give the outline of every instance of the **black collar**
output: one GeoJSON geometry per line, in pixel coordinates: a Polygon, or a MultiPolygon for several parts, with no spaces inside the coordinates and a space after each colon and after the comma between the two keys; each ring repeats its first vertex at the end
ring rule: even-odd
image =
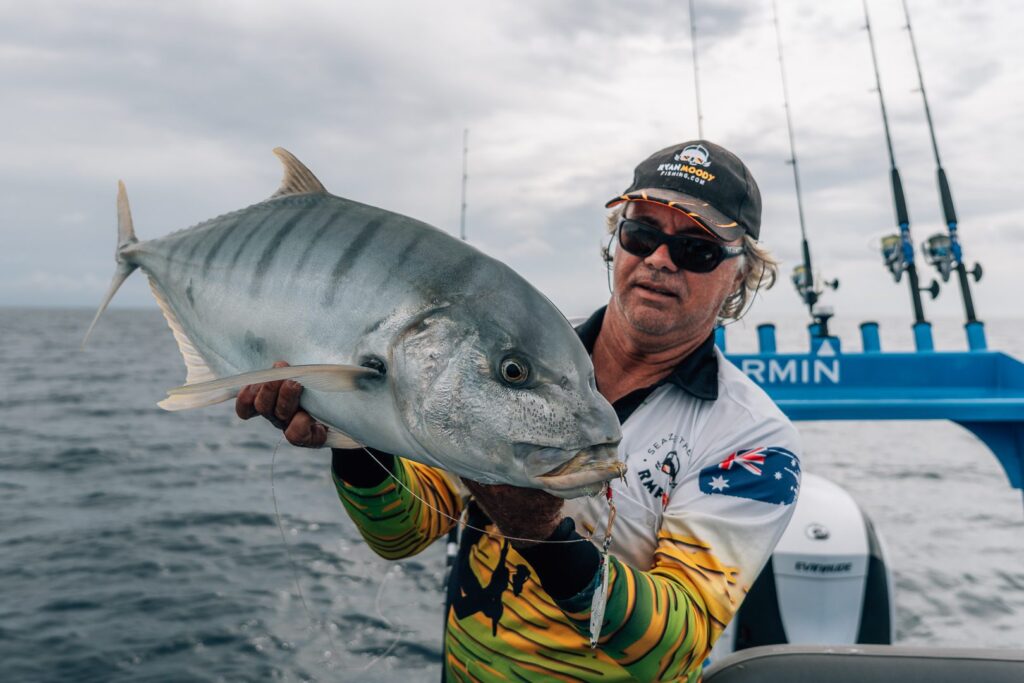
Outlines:
{"type": "MultiPolygon", "coordinates": [[[[646,389],[646,394],[666,382],[670,382],[696,398],[704,400],[716,400],[718,396],[718,362],[714,347],[714,335],[712,332],[704,342],[679,363],[668,376],[646,389]]],[[[575,329],[588,352],[592,354],[594,346],[602,325],[607,306],[597,310],[591,317],[575,329]]]]}

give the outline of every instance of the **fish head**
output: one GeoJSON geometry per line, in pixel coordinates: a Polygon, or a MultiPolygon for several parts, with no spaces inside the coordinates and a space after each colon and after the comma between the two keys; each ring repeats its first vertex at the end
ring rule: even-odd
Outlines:
{"type": "Polygon", "coordinates": [[[393,346],[391,381],[404,425],[419,445],[447,470],[482,483],[498,483],[542,489],[566,499],[600,491],[607,480],[621,476],[626,468],[617,455],[621,429],[614,409],[598,391],[590,358],[572,327],[554,306],[531,288],[523,294],[540,298],[530,306],[514,297],[502,296],[503,307],[495,307],[486,295],[440,309],[409,326],[393,346]]]}

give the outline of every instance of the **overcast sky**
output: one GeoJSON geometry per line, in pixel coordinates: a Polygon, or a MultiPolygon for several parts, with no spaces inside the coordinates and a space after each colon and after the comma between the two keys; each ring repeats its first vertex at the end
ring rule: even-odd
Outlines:
{"type": "MultiPolygon", "coordinates": [[[[398,211],[458,233],[463,128],[469,128],[468,226],[470,242],[513,266],[571,315],[586,313],[608,298],[599,256],[605,200],[626,188],[636,162],[665,145],[698,137],[687,2],[586,0],[305,2],[151,2],[92,1],[0,3],[0,143],[0,305],[97,306],[113,271],[116,180],[125,179],[140,239],[155,237],[260,200],[275,191],[282,172],[270,149],[280,144],[293,152],[336,194],[398,211]]],[[[880,263],[878,237],[895,229],[882,126],[860,0],[779,0],[807,224],[816,266],[842,283],[827,299],[840,317],[912,316],[906,283],[895,284],[880,263]]],[[[986,267],[974,294],[981,318],[1024,317],[1018,285],[1024,238],[1020,160],[1024,147],[1024,11],[1015,0],[909,0],[940,147],[956,201],[966,254],[986,267]]],[[[748,321],[800,313],[801,304],[787,277],[799,258],[799,232],[769,0],[696,0],[705,135],[743,157],[760,184],[764,202],[762,238],[783,260],[783,281],[757,303],[748,321]]],[[[942,227],[929,139],[899,0],[870,0],[898,166],[905,181],[915,243],[942,227]]],[[[960,292],[952,280],[925,312],[935,319],[961,319],[960,292]]],[[[144,277],[134,277],[115,299],[115,306],[153,306],[144,277]]]]}

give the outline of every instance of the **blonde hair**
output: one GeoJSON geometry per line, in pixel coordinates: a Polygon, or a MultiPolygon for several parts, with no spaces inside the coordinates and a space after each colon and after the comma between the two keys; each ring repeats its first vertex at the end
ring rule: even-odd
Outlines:
{"type": "MultiPolygon", "coordinates": [[[[735,290],[726,297],[718,314],[720,320],[739,319],[748,304],[759,289],[770,289],[777,281],[779,261],[771,254],[769,249],[750,236],[744,234],[743,239],[744,253],[741,257],[741,274],[735,290]]],[[[626,203],[614,208],[606,217],[606,226],[608,234],[614,234],[626,203]]],[[[611,268],[612,257],[609,244],[601,247],[602,260],[611,268]]]]}

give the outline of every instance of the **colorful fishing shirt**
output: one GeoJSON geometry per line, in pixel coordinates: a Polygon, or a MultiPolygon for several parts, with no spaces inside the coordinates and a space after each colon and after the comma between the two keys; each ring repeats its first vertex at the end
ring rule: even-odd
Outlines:
{"type": "MultiPolygon", "coordinates": [[[[504,540],[475,504],[468,506],[469,526],[483,526],[488,533],[465,528],[450,586],[445,653],[447,681],[696,681],[713,643],[738,608],[787,525],[800,486],[799,433],[761,390],[721,355],[710,338],[662,382],[624,397],[614,405],[623,424],[620,454],[629,467],[626,477],[611,484],[617,512],[612,535],[607,604],[597,649],[589,647],[591,603],[598,585],[597,560],[609,512],[604,496],[568,500],[563,513],[574,520],[577,532],[567,538],[578,542],[534,546],[520,553],[504,540]],[[559,595],[567,572],[591,572],[575,580],[585,587],[574,595],[559,595]]],[[[453,480],[443,471],[396,457],[394,477],[373,488],[356,488],[334,477],[341,500],[371,548],[388,560],[412,556],[445,534],[465,505],[453,480]]],[[[577,330],[591,350],[605,312],[601,309],[577,330]]]]}

